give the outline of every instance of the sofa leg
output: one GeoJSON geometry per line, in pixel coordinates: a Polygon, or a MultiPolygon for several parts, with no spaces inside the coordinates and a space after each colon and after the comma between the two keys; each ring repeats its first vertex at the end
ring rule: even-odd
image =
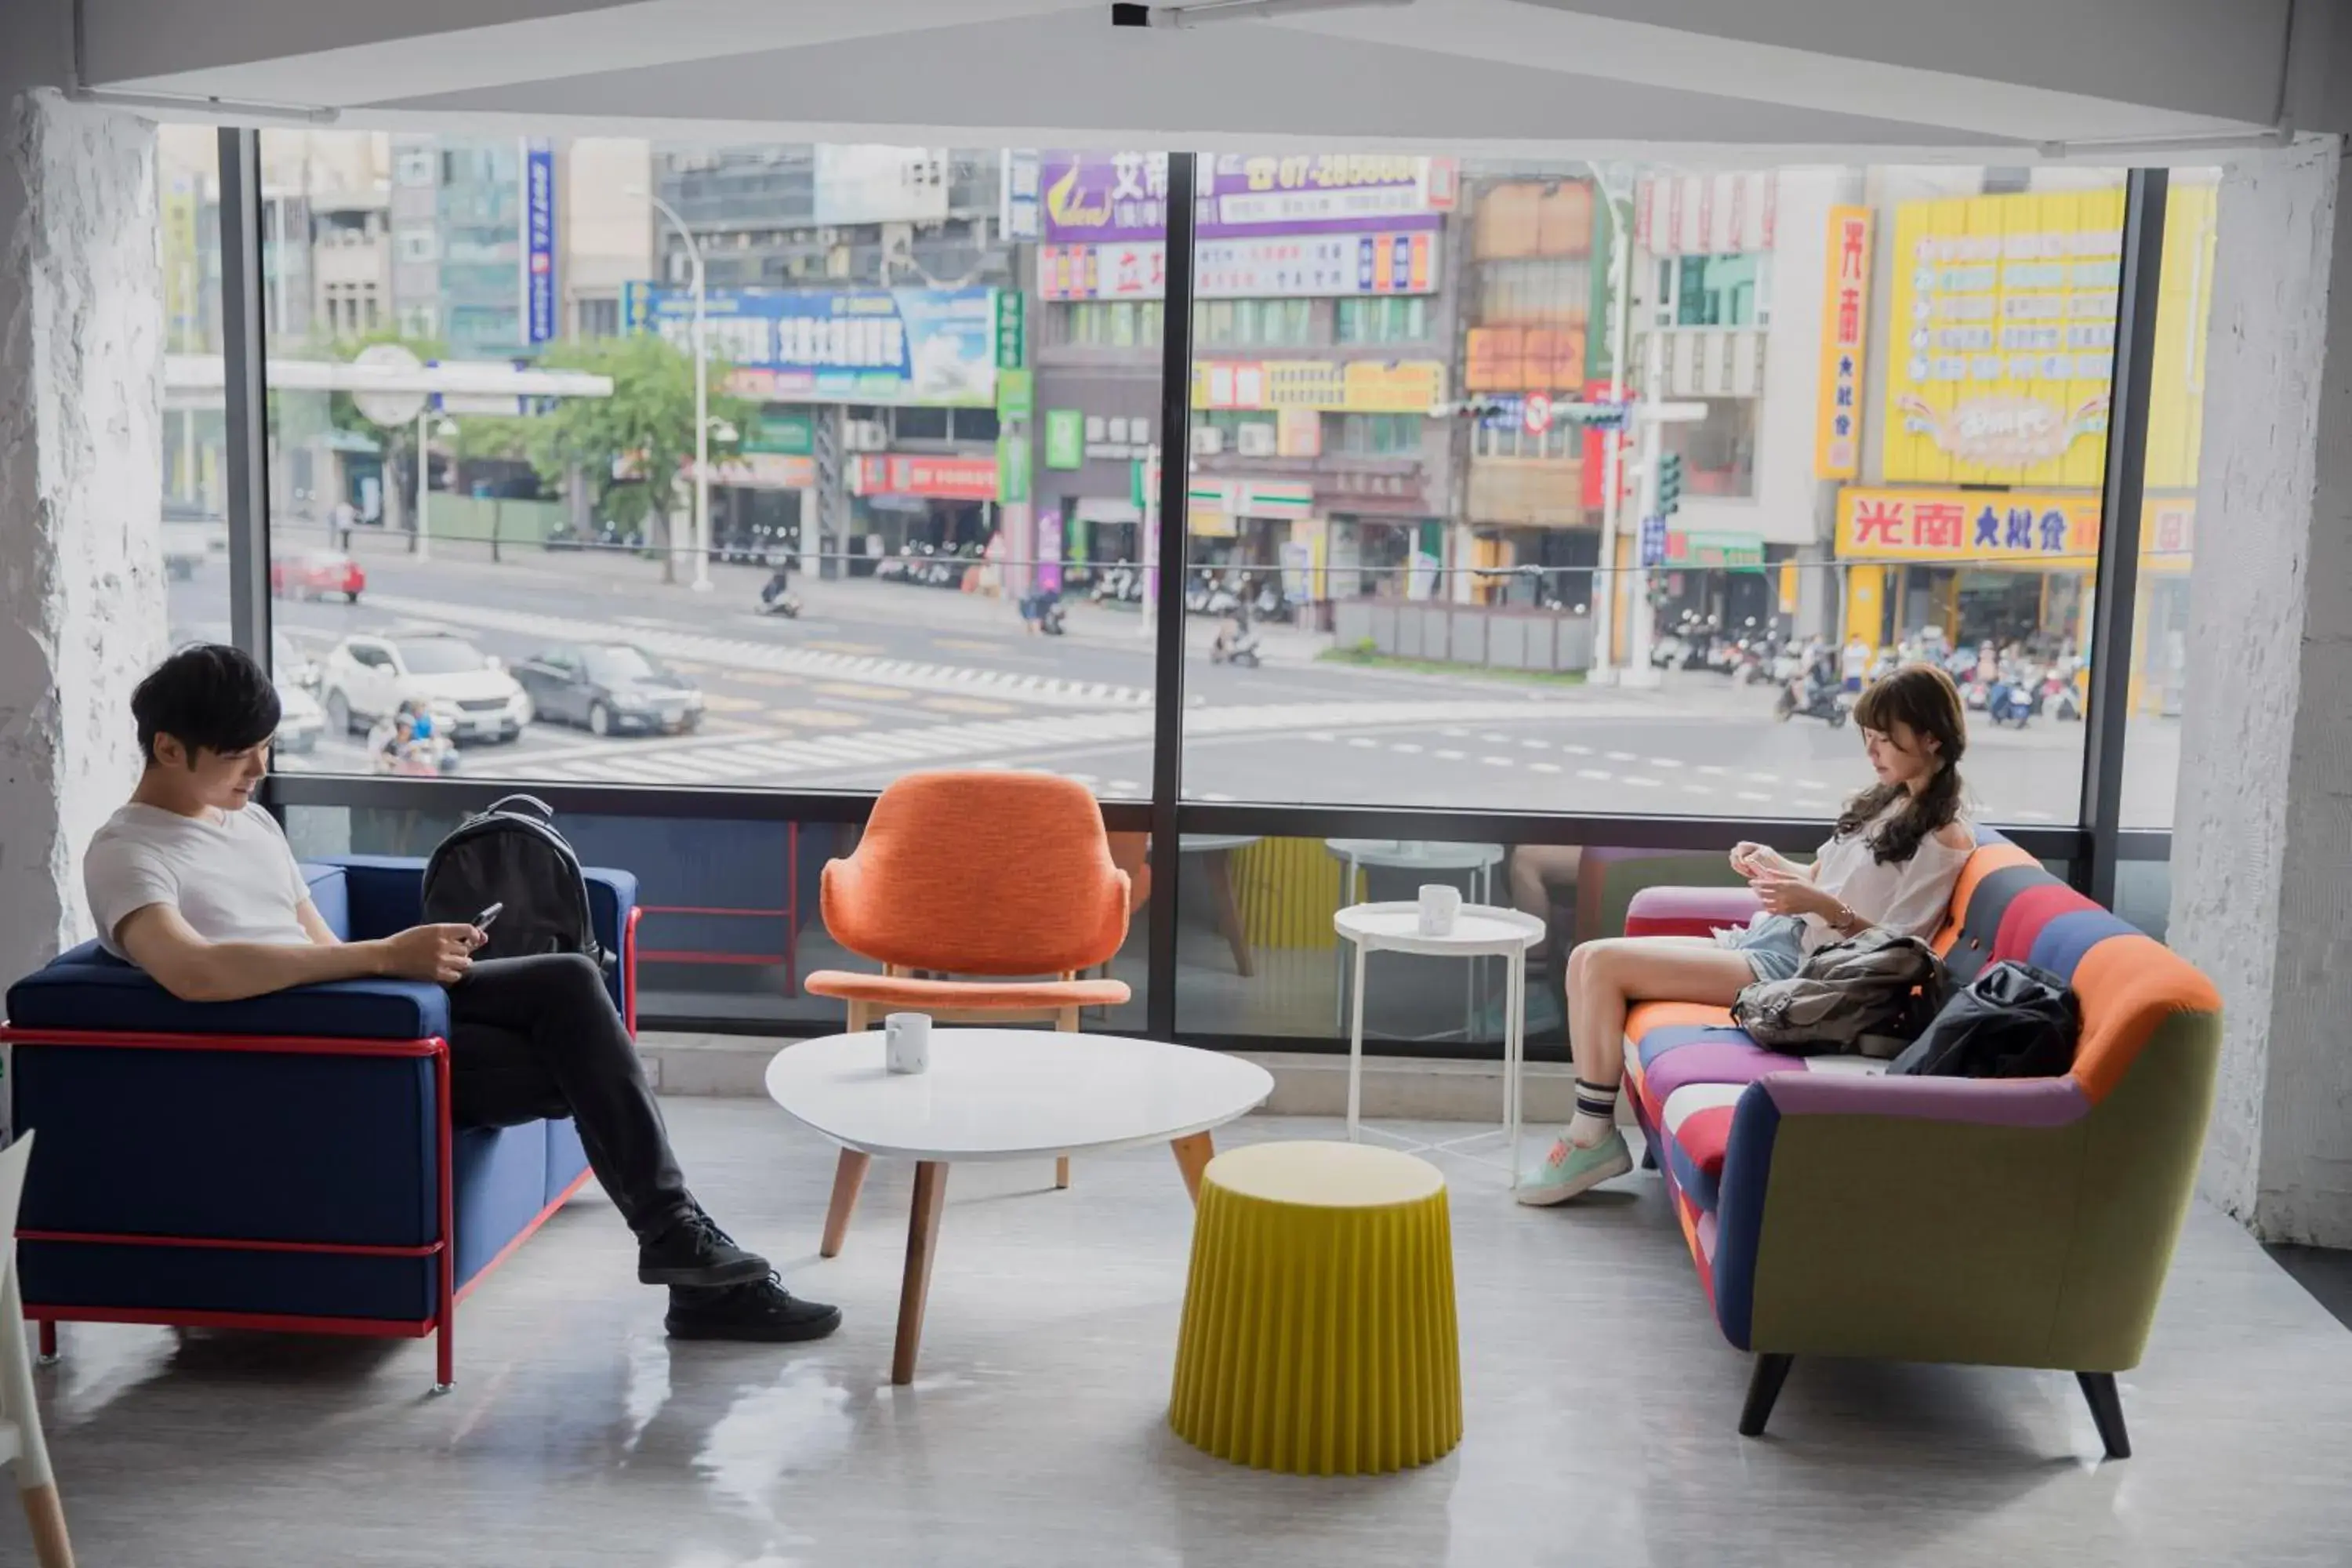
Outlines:
{"type": "Polygon", "coordinates": [[[1743,1436],[1761,1436],[1772,1410],[1790,1369],[1793,1356],[1786,1353],[1760,1353],[1756,1358],[1738,1429],[1743,1436]]]}
{"type": "Polygon", "coordinates": [[[41,1365],[55,1364],[58,1359],[58,1335],[57,1322],[52,1320],[41,1320],[38,1323],[38,1356],[41,1365]]]}
{"type": "Polygon", "coordinates": [[[2131,1458],[2131,1449],[2115,1376],[2108,1373],[2078,1373],[2077,1379],[2090,1406],[2095,1426],[2109,1458],[2122,1459],[2131,1458]]]}

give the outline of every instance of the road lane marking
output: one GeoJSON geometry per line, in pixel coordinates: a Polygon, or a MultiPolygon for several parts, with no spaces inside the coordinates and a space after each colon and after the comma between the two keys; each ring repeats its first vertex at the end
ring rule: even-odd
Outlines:
{"type": "MultiPolygon", "coordinates": [[[[1063,677],[876,657],[884,651],[878,645],[819,639],[794,642],[719,636],[673,625],[666,628],[632,628],[631,641],[666,659],[724,670],[730,679],[757,681],[761,676],[848,679],[892,688],[953,693],[978,690],[1043,707],[1148,708],[1153,700],[1150,689],[1063,677]]],[[[408,622],[425,618],[448,627],[499,632],[550,642],[612,641],[613,621],[478,605],[457,605],[401,595],[373,595],[373,605],[408,622]]]]}

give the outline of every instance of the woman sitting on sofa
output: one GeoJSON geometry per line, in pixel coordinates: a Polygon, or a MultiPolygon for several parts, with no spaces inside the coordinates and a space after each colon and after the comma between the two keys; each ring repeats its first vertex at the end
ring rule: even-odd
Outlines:
{"type": "Polygon", "coordinates": [[[1571,952],[1566,978],[1570,1043],[1576,1075],[1574,1116],[1542,1163],[1526,1174],[1516,1194],[1523,1204],[1550,1205],[1631,1170],[1633,1157],[1612,1118],[1622,1070],[1625,1021],[1630,1005],[1654,999],[1728,1005],[1752,982],[1787,979],[1811,951],[1874,926],[1926,938],[1939,925],[1974,839],[1963,812],[1963,787],[1957,765],[1966,747],[1965,711],[1951,678],[1933,665],[1900,668],[1864,690],[1853,712],[1877,781],[1852,799],[1811,867],[1794,864],[1767,847],[1743,841],[1731,851],[1731,863],[1758,895],[1762,909],[1747,928],[1717,931],[1714,938],[1635,937],[1586,942],[1571,952]]]}

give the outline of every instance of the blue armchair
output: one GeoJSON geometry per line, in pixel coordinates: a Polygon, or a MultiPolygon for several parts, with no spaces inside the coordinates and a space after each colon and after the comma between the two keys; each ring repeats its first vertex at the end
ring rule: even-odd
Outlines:
{"type": "MultiPolygon", "coordinates": [[[[396,981],[348,981],[223,1005],[179,1002],[137,970],[88,942],[10,987],[0,1040],[11,1048],[12,1128],[43,1133],[19,1214],[19,1258],[26,1313],[39,1323],[44,1354],[55,1354],[56,1322],[79,1321],[232,1327],[388,1337],[437,1336],[437,1385],[452,1383],[454,1306],[589,1179],[587,1158],[569,1120],[491,1129],[451,1125],[446,993],[435,985],[396,981]]],[[[422,859],[352,857],[305,866],[316,906],[337,933],[353,941],[387,934],[420,921],[422,859]]],[[[595,934],[620,960],[611,978],[615,1002],[634,1032],[636,879],[625,871],[587,871],[595,934]]]]}

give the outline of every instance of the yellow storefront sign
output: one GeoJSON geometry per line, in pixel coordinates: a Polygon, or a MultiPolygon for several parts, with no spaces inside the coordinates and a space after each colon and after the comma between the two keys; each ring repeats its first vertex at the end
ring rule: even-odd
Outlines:
{"type": "Polygon", "coordinates": [[[2122,244],[2123,191],[2112,189],[2023,194],[1902,203],[1895,210],[1890,351],[1883,426],[1885,479],[1925,482],[2089,486],[2098,483],[2106,426],[2122,244]]]}
{"type": "MultiPolygon", "coordinates": [[[[2122,188],[2033,193],[1902,203],[1894,208],[1889,359],[1885,390],[1882,477],[1888,482],[2095,487],[2102,478],[2120,274],[2124,200],[2122,188]]],[[[2145,481],[2151,489],[2192,489],[2196,484],[2215,231],[2216,186],[2179,183],[2168,205],[2145,481]]]]}
{"type": "MultiPolygon", "coordinates": [[[[2102,502],[2096,493],[2039,491],[1983,491],[1848,487],[1839,491],[1835,552],[1842,561],[1915,562],[1947,565],[2038,564],[2088,571],[2096,565],[2102,502]]],[[[2149,495],[2143,500],[2139,548],[2142,568],[2166,572],[2187,571],[2193,552],[2194,497],[2149,495]]]]}
{"type": "Polygon", "coordinates": [[[1444,398],[1446,371],[1442,362],[1202,361],[1194,364],[1192,405],[1206,409],[1305,409],[1362,413],[1426,414],[1444,398]]]}
{"type": "Polygon", "coordinates": [[[1983,492],[1845,488],[1838,495],[1836,549],[1841,559],[1926,562],[1953,564],[1998,562],[2039,562],[2088,566],[2095,562],[2100,509],[2097,494],[2023,491],[1983,492]]]}
{"type": "Polygon", "coordinates": [[[1871,211],[1868,207],[1842,205],[1830,208],[1824,283],[1823,321],[1814,473],[1818,479],[1853,479],[1860,473],[1862,391],[1870,285],[1871,211]]]}

